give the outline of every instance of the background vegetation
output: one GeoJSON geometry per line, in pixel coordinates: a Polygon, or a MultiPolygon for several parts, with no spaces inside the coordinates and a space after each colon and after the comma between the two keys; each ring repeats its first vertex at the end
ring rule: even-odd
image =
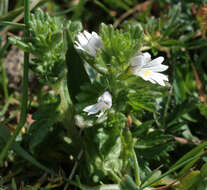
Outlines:
{"type": "MultiPolygon", "coordinates": [[[[31,16],[25,10],[24,0],[2,0],[0,4],[0,148],[1,152],[0,157],[1,166],[0,171],[0,189],[65,189],[97,190],[106,189],[111,190],[152,189],[207,190],[207,158],[206,153],[207,141],[207,64],[207,41],[206,37],[207,23],[207,0],[201,0],[153,0],[63,0],[59,1],[41,0],[34,0],[30,2],[31,16]],[[165,90],[149,86],[153,91],[152,95],[141,88],[138,94],[129,96],[128,103],[133,109],[129,115],[118,113],[110,124],[112,127],[122,123],[129,128],[130,133],[124,133],[125,147],[124,159],[129,161],[127,166],[134,167],[129,154],[132,149],[129,145],[133,144],[135,150],[133,156],[137,157],[139,177],[126,167],[120,169],[119,160],[115,155],[119,142],[115,136],[119,134],[118,130],[98,130],[94,128],[69,130],[66,125],[72,117],[71,105],[67,98],[66,89],[61,89],[68,82],[73,85],[68,86],[72,101],[76,103],[75,111],[79,112],[92,98],[96,99],[98,91],[101,87],[98,83],[91,87],[82,84],[88,80],[80,64],[84,61],[77,54],[70,42],[74,42],[75,36],[83,29],[100,32],[108,49],[112,48],[107,42],[108,24],[114,25],[112,30],[116,33],[114,28],[132,31],[131,25],[141,29],[128,41],[126,35],[120,32],[119,39],[131,43],[125,49],[130,51],[141,46],[135,47],[132,43],[137,42],[136,37],[142,40],[142,50],[148,51],[155,56],[165,56],[165,62],[170,68],[166,71],[170,81],[165,90]],[[105,164],[117,164],[117,172],[120,176],[118,181],[111,171],[106,170],[105,164]],[[105,161],[95,164],[102,153],[112,162],[105,161]],[[71,59],[75,62],[76,66],[67,65],[71,59]],[[73,73],[74,69],[78,69],[79,75],[73,73]],[[30,54],[30,62],[26,65],[25,60],[29,61],[28,54],[30,54]],[[26,25],[26,34],[22,35],[26,25]],[[141,185],[135,179],[141,179],[141,185]],[[11,139],[17,135],[15,142],[11,139]],[[67,31],[63,39],[63,31],[67,31]],[[69,29],[71,35],[66,35],[69,29]],[[26,77],[29,68],[29,78],[26,77]],[[101,23],[106,23],[105,28],[101,23]],[[29,89],[27,96],[27,85],[29,89]],[[80,89],[76,87],[82,85],[80,89]],[[83,151],[87,156],[83,156],[83,151]]],[[[120,109],[127,109],[124,102],[120,109]]],[[[97,62],[104,58],[101,53],[97,62]]],[[[115,49],[120,49],[118,40],[115,49]]],[[[125,94],[120,98],[120,102],[124,100],[125,94]]],[[[127,51],[123,51],[127,54],[124,59],[128,59],[127,51]]],[[[94,78],[91,73],[90,79],[94,78]]]]}

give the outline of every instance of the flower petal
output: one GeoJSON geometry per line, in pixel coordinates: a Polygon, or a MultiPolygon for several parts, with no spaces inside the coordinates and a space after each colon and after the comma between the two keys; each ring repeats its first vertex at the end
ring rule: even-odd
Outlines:
{"type": "Polygon", "coordinates": [[[85,36],[88,41],[92,36],[93,35],[88,32],[89,31],[84,30],[83,33],[85,36]]]}
{"type": "Polygon", "coordinates": [[[158,72],[160,72],[164,71],[169,68],[168,67],[168,66],[162,64],[163,60],[164,62],[164,57],[161,56],[155,59],[151,60],[151,55],[147,52],[146,52],[142,54],[133,58],[131,62],[131,67],[130,69],[132,73],[133,74],[140,77],[144,80],[149,81],[152,83],[157,83],[163,86],[165,86],[165,85],[164,81],[168,81],[168,77],[165,75],[158,72]]]}
{"type": "Polygon", "coordinates": [[[168,66],[160,64],[158,65],[149,66],[145,65],[143,68],[150,70],[154,72],[162,72],[168,69],[168,66]]]}
{"type": "Polygon", "coordinates": [[[164,81],[168,81],[168,79],[166,75],[159,73],[157,73],[153,72],[150,77],[159,84],[163,86],[165,86],[165,85],[164,81]]]}
{"type": "Polygon", "coordinates": [[[140,55],[139,56],[135,56],[131,61],[131,68],[132,72],[136,72],[132,74],[134,74],[142,68],[145,62],[145,60],[144,56],[140,55]]]}
{"type": "Polygon", "coordinates": [[[164,61],[164,57],[160,56],[161,57],[158,57],[150,61],[147,65],[150,66],[155,66],[159,65],[164,61]]]}
{"type": "Polygon", "coordinates": [[[88,53],[90,55],[95,57],[96,53],[99,48],[104,49],[104,47],[103,43],[97,33],[94,32],[90,33],[85,30],[84,29],[83,33],[79,33],[76,38],[77,38],[77,41],[75,41],[75,48],[76,48],[83,51],[88,53]]]}
{"type": "Polygon", "coordinates": [[[81,33],[80,32],[77,36],[77,38],[80,44],[82,45],[86,45],[88,42],[88,41],[85,36],[81,33]]]}
{"type": "Polygon", "coordinates": [[[101,117],[104,113],[107,110],[111,108],[112,104],[112,98],[111,94],[107,91],[103,93],[98,99],[97,103],[93,105],[88,106],[83,109],[84,112],[88,112],[88,115],[95,114],[99,112],[100,111],[101,113],[96,117],[101,117]]]}
{"type": "Polygon", "coordinates": [[[91,33],[93,37],[98,38],[99,38],[99,35],[95,32],[94,31],[91,33]]]}
{"type": "Polygon", "coordinates": [[[108,109],[112,106],[112,98],[111,94],[107,91],[103,93],[103,95],[98,98],[98,103],[102,102],[107,105],[105,106],[109,108],[108,109]]]}
{"type": "Polygon", "coordinates": [[[151,61],[151,55],[147,52],[146,52],[142,54],[144,57],[146,63],[151,61]]]}
{"type": "Polygon", "coordinates": [[[93,38],[93,37],[89,40],[88,45],[93,48],[95,48],[93,49],[97,51],[99,48],[104,49],[104,47],[102,42],[100,38],[93,38]]]}
{"type": "Polygon", "coordinates": [[[99,106],[98,108],[97,104],[92,105],[88,106],[83,109],[84,112],[88,112],[88,115],[95,114],[100,111],[99,106]]]}

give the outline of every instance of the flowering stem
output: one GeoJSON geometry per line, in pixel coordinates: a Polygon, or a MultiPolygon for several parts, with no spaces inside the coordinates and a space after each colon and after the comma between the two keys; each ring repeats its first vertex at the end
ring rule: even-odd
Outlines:
{"type": "MultiPolygon", "coordinates": [[[[24,53],[24,63],[23,82],[23,91],[21,103],[21,112],[20,121],[12,136],[11,135],[7,143],[2,151],[0,155],[0,165],[2,165],[4,159],[7,154],[8,150],[10,149],[12,145],[26,121],[27,110],[28,90],[28,79],[29,61],[29,53],[24,53]]],[[[28,39],[29,37],[29,29],[28,31],[29,26],[30,16],[30,0],[24,0],[24,16],[25,32],[24,30],[25,38],[28,39]]]]}
{"type": "Polygon", "coordinates": [[[140,174],[140,172],[137,158],[136,154],[133,148],[132,158],[134,163],[135,180],[135,181],[138,187],[141,185],[140,174]]]}

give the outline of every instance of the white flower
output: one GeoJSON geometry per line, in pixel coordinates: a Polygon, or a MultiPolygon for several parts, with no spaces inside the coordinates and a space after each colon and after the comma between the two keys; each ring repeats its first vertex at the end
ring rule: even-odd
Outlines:
{"type": "Polygon", "coordinates": [[[88,115],[95,114],[99,112],[100,110],[100,114],[97,115],[97,117],[101,117],[104,113],[107,110],[111,108],[112,104],[112,98],[111,94],[107,91],[103,93],[98,99],[97,103],[93,105],[88,106],[83,109],[84,112],[88,112],[88,115]]]}
{"type": "Polygon", "coordinates": [[[83,33],[79,33],[77,36],[77,40],[75,42],[75,48],[85,52],[89,54],[90,55],[95,57],[96,56],[96,52],[97,52],[99,48],[104,49],[104,46],[102,41],[101,40],[100,36],[95,32],[90,33],[86,31],[83,31],[83,33]]]}
{"type": "Polygon", "coordinates": [[[168,77],[166,75],[159,73],[168,69],[168,66],[160,64],[164,61],[164,57],[159,57],[152,60],[151,59],[151,55],[147,52],[133,58],[131,63],[131,67],[130,69],[133,74],[140,77],[145,80],[148,81],[149,81],[154,84],[157,83],[163,86],[165,86],[165,85],[164,81],[168,81],[168,77]]]}

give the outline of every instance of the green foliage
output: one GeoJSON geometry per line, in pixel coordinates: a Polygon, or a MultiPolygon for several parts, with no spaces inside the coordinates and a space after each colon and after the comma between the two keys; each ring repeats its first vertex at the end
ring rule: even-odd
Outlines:
{"type": "Polygon", "coordinates": [[[120,190],[137,190],[137,188],[136,184],[135,184],[130,176],[126,176],[124,180],[120,183],[120,190]]]}
{"type": "MultiPolygon", "coordinates": [[[[10,162],[20,159],[14,155],[17,155],[28,161],[37,167],[47,172],[52,173],[47,167],[51,167],[56,171],[60,170],[59,174],[54,174],[53,179],[45,186],[46,182],[38,183],[33,186],[29,185],[21,188],[28,189],[52,189],[59,185],[60,189],[67,189],[69,184],[83,190],[93,189],[98,190],[124,190],[135,189],[144,190],[171,184],[170,188],[174,190],[206,190],[207,185],[206,146],[206,131],[207,108],[205,99],[207,78],[205,61],[206,57],[206,37],[201,35],[203,28],[202,22],[206,19],[204,11],[202,19],[196,20],[196,12],[205,1],[182,1],[158,1],[149,5],[144,12],[138,11],[138,15],[133,7],[139,8],[139,4],[146,1],[110,1],[104,0],[103,2],[82,0],[77,3],[71,2],[60,12],[61,17],[53,17],[39,9],[32,14],[29,28],[25,28],[30,32],[31,38],[9,37],[10,42],[25,52],[32,54],[29,67],[37,74],[42,85],[49,85],[49,90],[40,89],[37,101],[31,103],[31,108],[33,123],[25,128],[27,134],[19,135],[19,143],[15,142],[12,146],[14,153],[9,152],[10,162]],[[131,65],[133,58],[148,50],[153,59],[159,55],[165,58],[164,64],[169,66],[167,73],[169,80],[164,87],[152,83],[132,74],[131,65]],[[75,42],[79,33],[83,30],[83,26],[88,29],[92,27],[99,30],[98,34],[104,46],[97,49],[94,57],[80,50],[76,50],[75,42]],[[105,110],[104,114],[98,118],[96,114],[88,114],[83,110],[88,106],[98,105],[101,95],[108,90],[112,97],[112,106],[105,110]],[[90,24],[92,12],[99,12],[101,18],[103,12],[95,11],[97,4],[108,13],[102,19],[106,22],[116,21],[116,18],[125,16],[122,11],[128,11],[128,19],[118,28],[103,23],[99,26],[101,19],[93,19],[90,24]],[[69,17],[74,21],[66,21],[62,14],[70,10],[69,17]],[[24,150],[20,145],[29,150],[31,155],[24,150]],[[85,20],[84,26],[78,20],[85,20]],[[37,160],[41,160],[45,165],[40,164],[37,160]],[[72,180],[76,174],[76,181],[72,180]],[[63,183],[68,183],[63,188],[63,183]],[[176,179],[178,183],[173,183],[176,179]]],[[[7,117],[12,103],[10,97],[5,105],[0,107],[1,125],[8,122],[7,117]]],[[[3,149],[10,135],[8,129],[2,126],[0,130],[0,149],[3,149]]],[[[15,10],[0,18],[0,21],[5,19],[10,21],[19,11],[15,10]]],[[[55,4],[60,2],[53,2],[55,8],[49,3],[45,8],[51,11],[63,9],[55,4]]],[[[19,184],[12,178],[12,188],[17,190],[19,184]]],[[[93,39],[89,39],[88,44],[82,43],[83,49],[88,45],[93,46],[93,39]]],[[[1,50],[5,51],[7,49],[0,46],[1,50]]],[[[17,24],[10,22],[11,26],[17,24]]]]}
{"type": "MultiPolygon", "coordinates": [[[[51,17],[48,13],[44,13],[41,9],[37,9],[35,13],[31,15],[31,18],[29,30],[31,34],[31,38],[27,39],[23,39],[18,37],[11,37],[10,40],[11,43],[17,46],[24,51],[35,55],[30,64],[30,68],[36,73],[38,74],[41,82],[47,84],[52,84],[56,83],[62,79],[65,75],[66,70],[65,66],[65,55],[67,47],[65,45],[63,39],[63,35],[64,23],[59,19],[55,17],[51,17]]],[[[80,31],[82,27],[79,22],[73,22],[69,21],[66,26],[71,32],[72,38],[80,31]]]]}
{"type": "Polygon", "coordinates": [[[35,57],[30,64],[30,68],[39,75],[40,79],[43,83],[52,83],[56,82],[62,78],[64,74],[65,70],[64,59],[65,52],[63,42],[63,24],[55,18],[49,16],[46,12],[46,14],[39,8],[35,13],[31,15],[31,18],[29,30],[31,33],[31,39],[23,39],[16,37],[10,38],[10,42],[17,46],[24,51],[32,53],[35,57]]]}
{"type": "Polygon", "coordinates": [[[82,83],[89,82],[89,78],[84,67],[84,63],[83,61],[76,51],[73,45],[72,37],[70,36],[74,36],[74,35],[73,31],[77,31],[76,27],[79,28],[79,26],[73,26],[71,23],[70,25],[72,29],[73,30],[69,32],[67,29],[65,36],[66,34],[67,50],[66,57],[67,71],[68,69],[67,75],[68,89],[70,93],[70,96],[73,102],[77,101],[76,100],[75,98],[77,94],[78,94],[80,90],[80,86],[84,84],[82,83]]]}
{"type": "Polygon", "coordinates": [[[136,54],[138,54],[141,45],[141,41],[143,34],[141,29],[137,26],[132,27],[128,26],[124,31],[120,30],[116,30],[111,26],[107,26],[103,24],[102,23],[100,34],[102,38],[104,45],[105,50],[101,55],[101,57],[98,56],[97,61],[107,63],[108,69],[112,72],[116,73],[115,72],[116,70],[117,75],[127,69],[127,67],[131,58],[136,54]]]}
{"type": "Polygon", "coordinates": [[[29,132],[28,130],[29,138],[29,147],[31,152],[34,152],[34,150],[38,145],[42,143],[48,134],[51,130],[52,126],[57,122],[59,118],[58,115],[59,114],[57,109],[59,104],[60,104],[60,97],[55,97],[57,98],[51,97],[46,95],[43,99],[42,105],[39,108],[39,110],[33,114],[33,118],[35,121],[30,127],[29,132]]]}

